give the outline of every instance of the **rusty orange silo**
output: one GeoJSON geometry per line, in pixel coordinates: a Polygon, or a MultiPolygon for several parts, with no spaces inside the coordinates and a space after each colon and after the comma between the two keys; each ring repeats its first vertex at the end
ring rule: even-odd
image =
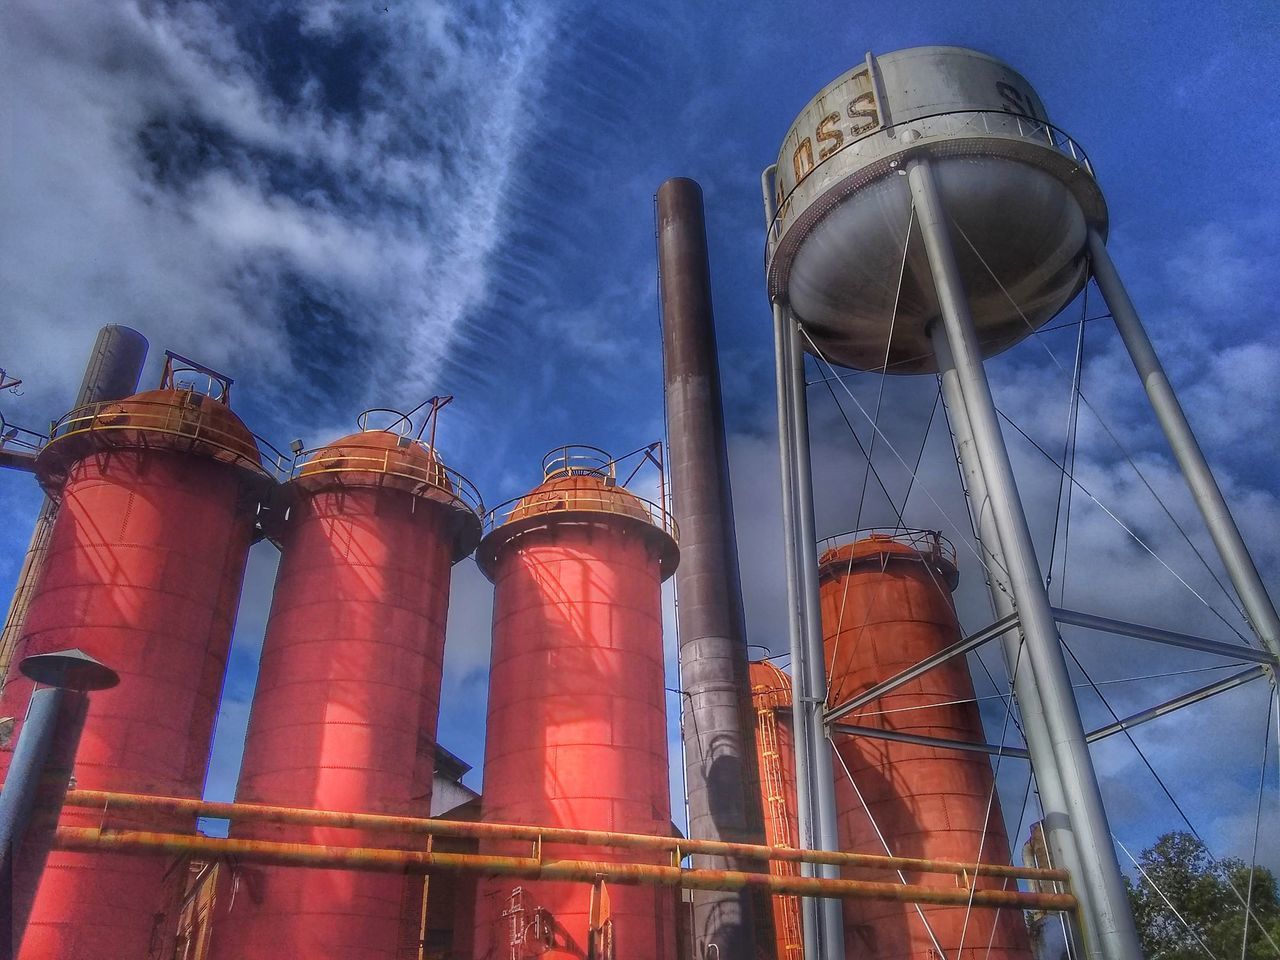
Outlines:
{"type": "MultiPolygon", "coordinates": [[[[492,653],[482,800],[483,820],[662,835],[671,833],[660,583],[675,570],[677,553],[674,525],[665,510],[617,485],[613,460],[593,448],[573,447],[558,450],[544,461],[544,482],[505,511],[491,513],[493,526],[476,553],[481,568],[495,585],[492,653]]],[[[586,884],[487,878],[477,885],[475,957],[490,960],[529,955],[580,960],[588,955],[593,888],[586,884]]],[[[674,899],[656,888],[616,886],[607,891],[616,956],[675,960],[674,899]]],[[[546,846],[542,855],[556,859],[636,859],[606,850],[546,846]]],[[[481,853],[528,857],[528,844],[484,842],[481,853]]]]}
{"type": "MultiPolygon", "coordinates": [[[[752,661],[749,666],[752,701],[755,717],[755,734],[762,810],[764,814],[765,838],[768,845],[795,848],[798,844],[798,821],[794,740],[791,712],[792,690],[790,678],[769,661],[752,661]]],[[[771,902],[775,940],[776,960],[803,960],[803,943],[800,898],[792,895],[773,895],[771,902]]],[[[770,860],[769,871],[776,876],[799,876],[799,863],[770,860]]]]}
{"type": "MultiPolygon", "coordinates": [[[[94,694],[73,772],[80,788],[197,798],[201,795],[224,668],[260,496],[267,480],[253,435],[227,405],[229,381],[211,374],[212,397],[174,384],[181,358],[168,358],[161,389],[76,409],[58,422],[36,465],[43,485],[60,502],[45,568],[32,600],[15,658],[77,646],[120,674],[119,686],[94,694]]],[[[48,857],[19,956],[27,960],[145,957],[158,930],[162,880],[169,865],[165,858],[55,851],[48,857]]],[[[105,810],[66,809],[62,824],[190,831],[194,822],[143,820],[105,810]]],[[[5,687],[0,711],[21,719],[32,683],[14,670],[5,687]]]]}
{"type": "MultiPolygon", "coordinates": [[[[960,632],[951,596],[959,577],[951,546],[935,532],[872,534],[828,549],[819,558],[822,611],[830,706],[837,705],[960,640],[960,632]]],[[[1010,853],[989,758],[982,754],[836,733],[838,826],[842,849],[879,854],[888,846],[893,855],[970,862],[1009,863],[1010,853]]],[[[909,904],[861,901],[845,904],[846,946],[852,956],[872,955],[881,960],[902,960],[935,955],[939,946],[947,958],[1030,960],[1030,946],[1022,917],[1017,912],[924,905],[922,915],[909,904]]],[[[982,742],[983,732],[965,659],[955,658],[889,693],[846,719],[849,724],[961,741],[982,742]]],[[[908,883],[953,886],[954,876],[907,873],[908,883]]],[[[978,886],[1000,888],[1002,880],[980,879],[978,886]]],[[[885,880],[883,872],[859,878],[885,880]]]]}
{"type": "MultiPolygon", "coordinates": [[[[237,795],[238,801],[349,812],[427,816],[430,802],[431,769],[418,758],[434,755],[451,566],[471,552],[480,535],[479,500],[466,480],[443,465],[430,444],[383,430],[364,430],[300,456],[286,490],[289,515],[271,531],[283,552],[267,627],[237,795]]],[[[342,957],[348,960],[386,960],[417,955],[422,878],[326,869],[241,865],[235,869],[244,891],[218,920],[213,955],[224,960],[342,957]]],[[[421,845],[421,840],[333,828],[248,824],[233,831],[237,838],[337,846],[421,845]]]]}

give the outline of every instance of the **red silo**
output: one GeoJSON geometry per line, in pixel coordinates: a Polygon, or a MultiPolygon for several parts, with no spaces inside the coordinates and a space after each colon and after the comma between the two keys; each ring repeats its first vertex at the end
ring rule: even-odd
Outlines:
{"type": "MultiPolygon", "coordinates": [[[[792,704],[792,688],[790,678],[769,661],[752,661],[749,666],[752,701],[755,717],[755,735],[766,842],[772,846],[796,848],[798,844],[798,818],[794,740],[791,712],[792,704]]],[[[777,960],[803,960],[803,943],[800,898],[792,895],[773,895],[771,903],[777,960]]],[[[769,872],[776,876],[792,877],[801,875],[798,862],[770,861],[769,872]]]]}
{"type": "MultiPolygon", "coordinates": [[[[269,617],[237,794],[238,801],[348,812],[428,816],[432,768],[418,758],[434,756],[451,566],[472,551],[480,535],[479,502],[467,480],[445,467],[429,444],[382,430],[367,430],[335,441],[301,458],[287,487],[288,517],[272,531],[282,555],[269,617]]],[[[391,874],[243,864],[237,868],[244,889],[221,918],[214,937],[214,956],[230,960],[269,958],[386,960],[417,955],[422,879],[391,874]]],[[[250,824],[234,828],[236,838],[340,846],[421,846],[423,839],[332,828],[250,824]]]]}
{"type": "MultiPolygon", "coordinates": [[[[830,705],[837,705],[960,640],[960,631],[950,594],[959,580],[954,554],[944,539],[932,531],[873,535],[826,551],[819,558],[822,610],[830,705]]],[[[958,861],[1009,864],[1010,854],[989,758],[985,755],[873,738],[837,734],[837,811],[841,847],[849,851],[882,854],[886,844],[893,855],[958,861]]],[[[879,960],[904,960],[935,955],[937,948],[956,960],[1003,958],[1029,960],[1031,953],[1022,915],[986,908],[922,906],[929,930],[912,904],[861,901],[845,904],[846,946],[850,956],[873,955],[879,960]]],[[[982,742],[983,732],[965,659],[955,657],[844,719],[850,724],[962,741],[982,742]]],[[[907,882],[953,888],[954,875],[907,873],[907,882]]],[[[884,881],[885,873],[848,871],[848,876],[884,881]]],[[[979,879],[979,888],[1002,888],[1003,880],[979,879]]]]}
{"type": "MultiPolygon", "coordinates": [[[[590,448],[564,448],[544,462],[544,482],[513,505],[481,542],[476,559],[496,587],[482,807],[484,821],[659,835],[671,835],[660,585],[678,563],[674,526],[664,510],[617,486],[613,460],[590,448]]],[[[535,951],[549,958],[586,958],[589,951],[591,884],[485,878],[477,885],[475,958],[501,960],[535,951]]],[[[611,934],[618,956],[673,960],[675,953],[674,897],[654,887],[612,886],[607,892],[611,908],[611,934]]],[[[551,859],[646,860],[640,852],[544,845],[543,856],[551,859]]],[[[484,842],[483,854],[528,857],[528,844],[484,842]]],[[[649,862],[670,862],[649,854],[649,862]]]]}
{"type": "MultiPolygon", "coordinates": [[[[42,484],[60,502],[45,568],[30,606],[15,658],[76,646],[119,672],[119,686],[94,694],[73,771],[79,788],[197,798],[201,795],[220,690],[258,502],[267,479],[253,435],[226,404],[227,380],[214,397],[173,387],[173,358],[165,366],[164,388],[76,409],[57,423],[37,465],[42,484]]],[[[167,920],[161,915],[162,880],[169,865],[166,858],[55,851],[48,857],[19,956],[26,960],[86,960],[145,957],[167,920]]],[[[67,808],[60,821],[67,826],[192,830],[194,823],[67,808]]],[[[32,685],[15,669],[5,687],[0,712],[22,718],[32,685]]]]}

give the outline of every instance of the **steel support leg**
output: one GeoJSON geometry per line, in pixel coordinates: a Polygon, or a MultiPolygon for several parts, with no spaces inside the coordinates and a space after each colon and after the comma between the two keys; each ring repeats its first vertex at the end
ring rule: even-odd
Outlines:
{"type": "Polygon", "coordinates": [[[984,477],[1024,638],[1023,655],[1031,661],[1031,676],[1041,701],[1080,858],[1077,889],[1085,892],[1089,910],[1084,922],[1098,940],[1105,960],[1139,960],[1141,952],[1123,878],[1115,853],[1100,792],[1051,609],[983,366],[977,336],[951,244],[950,227],[927,158],[911,162],[908,177],[942,314],[942,325],[953,355],[957,377],[974,436],[975,452],[984,477]]]}
{"type": "MultiPolygon", "coordinates": [[[[801,592],[793,496],[791,415],[788,399],[789,355],[788,319],[784,308],[779,303],[773,306],[774,322],[780,465],[787,591],[789,648],[791,659],[793,738],[796,767],[798,842],[802,848],[812,849],[817,845],[814,821],[812,789],[813,779],[810,767],[810,713],[807,707],[807,689],[806,653],[800,616],[801,592]]],[[[805,957],[817,957],[821,935],[817,900],[806,897],[801,900],[805,957]]],[[[815,876],[816,866],[802,863],[801,871],[804,876],[815,876]]]]}
{"type": "Polygon", "coordinates": [[[1138,373],[1153,409],[1212,538],[1253,630],[1263,644],[1273,655],[1280,656],[1280,619],[1173,389],[1105,246],[1104,239],[1094,230],[1089,230],[1088,245],[1094,279],[1114,319],[1115,325],[1138,373]]]}
{"type": "MultiPolygon", "coordinates": [[[[1028,657],[1022,649],[1021,632],[1006,632],[1001,640],[1021,716],[1023,732],[1031,759],[1042,810],[1045,836],[1054,867],[1067,869],[1075,879],[1081,870],[1062,782],[1054,757],[1053,743],[1028,657]]],[[[974,438],[959,380],[944,330],[936,323],[930,334],[940,373],[942,394],[948,413],[957,459],[964,479],[975,531],[983,557],[995,617],[999,620],[1017,612],[1006,571],[1008,564],[998,533],[986,483],[976,453],[974,438]]],[[[1068,917],[1072,956],[1094,958],[1102,956],[1096,937],[1086,943],[1075,917],[1068,917]]]]}
{"type": "MultiPolygon", "coordinates": [[[[805,650],[806,700],[811,755],[812,799],[818,849],[839,850],[836,816],[833,748],[828,739],[824,719],[827,684],[817,562],[817,541],[814,511],[804,358],[798,323],[789,314],[784,318],[787,327],[790,376],[787,382],[790,402],[792,453],[792,486],[800,593],[799,613],[805,650]]],[[[844,960],[843,911],[840,901],[828,898],[819,903],[822,932],[820,960],[844,960]]],[[[839,870],[829,865],[820,866],[818,875],[834,879],[839,877],[839,870]]]]}

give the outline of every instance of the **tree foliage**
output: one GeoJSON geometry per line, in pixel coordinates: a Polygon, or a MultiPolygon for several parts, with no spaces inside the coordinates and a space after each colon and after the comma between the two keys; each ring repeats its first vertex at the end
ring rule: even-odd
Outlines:
{"type": "MultiPolygon", "coordinates": [[[[1172,832],[1162,836],[1138,858],[1149,880],[1140,875],[1126,882],[1145,957],[1151,960],[1199,960],[1210,956],[1223,960],[1240,958],[1244,932],[1244,899],[1248,893],[1251,868],[1240,859],[1213,860],[1202,842],[1187,832],[1172,832]]],[[[1250,926],[1246,960],[1274,960],[1280,953],[1274,944],[1280,944],[1280,905],[1275,874],[1260,866],[1254,871],[1251,902],[1254,919],[1250,926]]]]}

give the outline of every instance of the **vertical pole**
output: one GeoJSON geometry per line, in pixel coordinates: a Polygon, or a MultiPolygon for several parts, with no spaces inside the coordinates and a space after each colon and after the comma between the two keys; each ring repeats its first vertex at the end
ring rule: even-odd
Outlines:
{"type": "MultiPolygon", "coordinates": [[[[75,404],[77,408],[88,404],[120,399],[136,392],[148,348],[147,340],[138,332],[122,325],[110,324],[100,329],[87,365],[75,404]]],[[[16,646],[47,555],[57,505],[46,496],[43,502],[20,572],[0,636],[0,684],[7,677],[16,646]]]]}
{"type": "Polygon", "coordinates": [[[10,956],[17,956],[63,804],[88,707],[88,696],[84,692],[58,687],[40,687],[34,692],[0,798],[0,886],[0,944],[11,944],[10,956]]]}
{"type": "MultiPolygon", "coordinates": [[[[763,843],[763,822],[754,782],[755,752],[751,728],[749,671],[713,312],[702,193],[695,181],[677,177],[662,184],[656,197],[667,427],[674,513],[680,532],[681,561],[676,571],[686,788],[690,838],[763,843]]],[[[714,945],[722,958],[750,955],[754,941],[752,894],[744,891],[693,891],[694,936],[707,947],[714,945]]],[[[733,858],[695,856],[696,866],[718,870],[752,870],[755,866],[733,858]]]]}
{"type": "MultiPolygon", "coordinates": [[[[929,332],[940,374],[942,394],[948,412],[957,460],[960,466],[973,519],[973,525],[983,557],[993,610],[997,620],[1017,612],[1005,570],[1008,563],[999,538],[984,476],[978,462],[973,435],[951,351],[942,327],[936,323],[929,332]]],[[[1022,652],[1020,634],[1006,632],[1001,639],[1006,665],[1011,675],[1043,813],[1044,832],[1054,867],[1068,870],[1074,879],[1079,873],[1080,867],[1063,787],[1054,758],[1053,745],[1029,660],[1022,652]]],[[[1094,958],[1101,957],[1100,944],[1081,929],[1076,914],[1067,914],[1071,956],[1094,958]]],[[[1075,891],[1088,915],[1087,891],[1075,891]]]]}
{"type": "MultiPolygon", "coordinates": [[[[812,795],[817,849],[834,851],[839,849],[836,817],[833,760],[824,720],[826,692],[826,671],[816,551],[817,547],[811,471],[811,460],[804,360],[799,324],[788,312],[786,319],[788,329],[790,373],[787,383],[791,413],[791,464],[800,594],[799,610],[805,658],[808,728],[811,755],[812,795]]],[[[818,906],[822,931],[821,960],[840,960],[844,958],[842,901],[827,897],[818,906]]],[[[817,874],[824,877],[839,878],[838,867],[820,864],[817,874]]]]}
{"type": "Polygon", "coordinates": [[[1102,798],[1043,579],[986,378],[975,329],[952,248],[949,223],[927,158],[910,162],[908,176],[940,306],[943,328],[952,352],[965,407],[969,415],[978,460],[987,485],[1001,545],[1006,555],[1009,577],[1035,685],[1042,702],[1080,858],[1079,888],[1084,888],[1093,913],[1086,921],[1095,931],[1107,960],[1139,960],[1141,951],[1120,867],[1114,851],[1102,798]]]}
{"type": "MultiPolygon", "coordinates": [[[[793,479],[791,467],[792,428],[787,386],[790,351],[786,312],[781,304],[775,303],[773,307],[781,487],[786,572],[789,651],[791,655],[793,741],[796,767],[798,842],[801,848],[814,849],[817,845],[814,821],[813,780],[810,761],[812,738],[810,731],[811,714],[808,709],[806,653],[800,616],[801,591],[793,496],[793,479]]],[[[821,936],[818,901],[811,897],[801,899],[805,958],[817,958],[821,936]]],[[[802,876],[816,876],[816,864],[801,863],[802,876]]],[[[766,204],[770,194],[766,188],[766,204]]]]}
{"type": "Polygon", "coordinates": [[[1243,606],[1252,628],[1266,649],[1280,657],[1280,619],[1167,376],[1099,233],[1091,228],[1087,237],[1094,278],[1112,315],[1117,329],[1136,369],[1158,420],[1243,606]]]}

